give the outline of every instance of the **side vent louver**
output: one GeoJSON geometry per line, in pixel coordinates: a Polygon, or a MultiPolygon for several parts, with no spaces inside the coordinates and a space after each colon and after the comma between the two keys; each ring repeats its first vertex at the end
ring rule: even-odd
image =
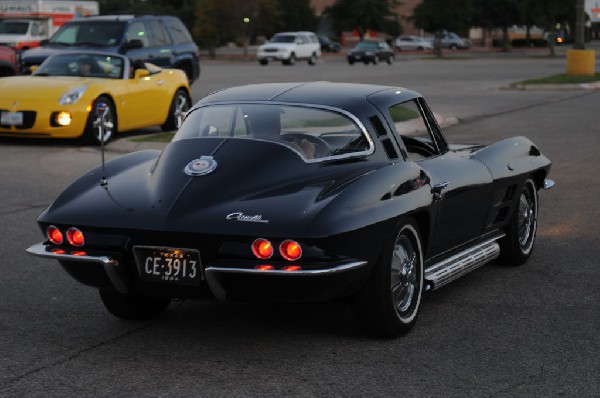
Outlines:
{"type": "Polygon", "coordinates": [[[371,116],[369,119],[378,137],[381,137],[387,135],[387,132],[381,120],[378,116],[371,116]]]}
{"type": "Polygon", "coordinates": [[[398,159],[398,154],[394,148],[392,141],[388,138],[385,138],[381,140],[381,141],[387,156],[390,160],[394,160],[398,159]]]}

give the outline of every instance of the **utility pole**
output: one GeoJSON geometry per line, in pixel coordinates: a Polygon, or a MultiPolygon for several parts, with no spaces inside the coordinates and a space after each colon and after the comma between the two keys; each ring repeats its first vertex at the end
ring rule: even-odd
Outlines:
{"type": "Polygon", "coordinates": [[[585,0],[577,0],[576,5],[576,14],[575,37],[575,41],[572,49],[584,50],[585,48],[584,40],[585,42],[585,17],[584,6],[585,0]]]}

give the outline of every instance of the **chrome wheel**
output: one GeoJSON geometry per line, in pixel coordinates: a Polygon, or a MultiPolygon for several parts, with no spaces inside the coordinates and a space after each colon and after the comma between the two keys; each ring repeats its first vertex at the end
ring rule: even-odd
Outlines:
{"type": "Polygon", "coordinates": [[[186,112],[189,108],[188,100],[186,95],[180,92],[179,91],[174,100],[175,104],[173,113],[173,117],[175,122],[175,128],[179,128],[181,125],[186,112]]]}
{"type": "Polygon", "coordinates": [[[190,107],[190,102],[189,97],[186,91],[182,89],[178,89],[174,95],[170,106],[168,116],[166,121],[161,127],[162,131],[171,131],[176,130],[180,127],[182,123],[186,113],[190,107]]]}
{"type": "Polygon", "coordinates": [[[91,111],[88,117],[88,123],[83,138],[86,143],[93,145],[99,145],[102,143],[106,143],[117,133],[117,116],[113,105],[110,99],[104,96],[100,96],[94,103],[91,111]]]}
{"type": "Polygon", "coordinates": [[[94,120],[94,137],[97,142],[103,142],[105,143],[109,141],[113,134],[114,124],[114,115],[112,110],[110,106],[107,106],[105,111],[94,120]]]}
{"type": "Polygon", "coordinates": [[[533,243],[533,235],[535,234],[537,219],[537,206],[535,194],[534,195],[535,189],[531,184],[527,184],[520,195],[519,201],[517,225],[518,225],[518,239],[521,250],[525,253],[529,252],[533,243]]]}
{"type": "Polygon", "coordinates": [[[392,257],[391,270],[391,286],[392,296],[396,310],[401,314],[407,311],[412,303],[415,292],[418,288],[417,270],[416,261],[417,261],[416,254],[409,239],[404,235],[397,240],[392,257]]]}
{"type": "Polygon", "coordinates": [[[422,296],[424,279],[423,270],[423,258],[420,237],[417,225],[411,218],[403,222],[395,231],[393,236],[386,243],[380,260],[362,291],[356,296],[355,309],[362,327],[369,335],[385,337],[393,337],[401,335],[409,331],[414,325],[416,321],[422,296]]]}
{"type": "Polygon", "coordinates": [[[537,220],[538,206],[536,185],[530,178],[525,182],[516,202],[514,211],[505,228],[506,236],[499,240],[500,248],[500,255],[497,262],[509,265],[521,265],[527,260],[533,250],[537,226],[537,220]]]}

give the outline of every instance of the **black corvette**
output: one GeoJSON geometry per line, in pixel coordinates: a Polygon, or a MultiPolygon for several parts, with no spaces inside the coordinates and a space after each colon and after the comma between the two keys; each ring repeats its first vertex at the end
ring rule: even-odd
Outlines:
{"type": "Polygon", "coordinates": [[[551,163],[527,137],[510,138],[487,146],[448,144],[423,97],[405,88],[352,84],[318,82],[261,84],[225,89],[205,97],[189,111],[178,133],[162,152],[150,150],[127,154],[95,168],[73,183],[37,218],[46,240],[27,249],[33,255],[56,259],[69,274],[82,283],[98,288],[105,307],[115,316],[128,319],[150,318],[164,311],[172,298],[207,298],[282,301],[318,301],[346,297],[352,298],[360,324],[370,336],[399,336],[414,326],[423,293],[441,286],[496,258],[501,264],[520,265],[531,255],[536,233],[539,190],[553,187],[547,176],[551,163]]]}

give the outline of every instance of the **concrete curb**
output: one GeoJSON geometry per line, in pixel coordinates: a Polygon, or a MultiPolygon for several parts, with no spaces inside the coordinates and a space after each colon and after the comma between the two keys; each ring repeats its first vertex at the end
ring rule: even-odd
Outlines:
{"type": "Polygon", "coordinates": [[[509,86],[507,89],[530,91],[540,90],[541,91],[557,91],[580,90],[600,90],[600,80],[595,82],[586,83],[570,84],[517,84],[509,86]]]}

